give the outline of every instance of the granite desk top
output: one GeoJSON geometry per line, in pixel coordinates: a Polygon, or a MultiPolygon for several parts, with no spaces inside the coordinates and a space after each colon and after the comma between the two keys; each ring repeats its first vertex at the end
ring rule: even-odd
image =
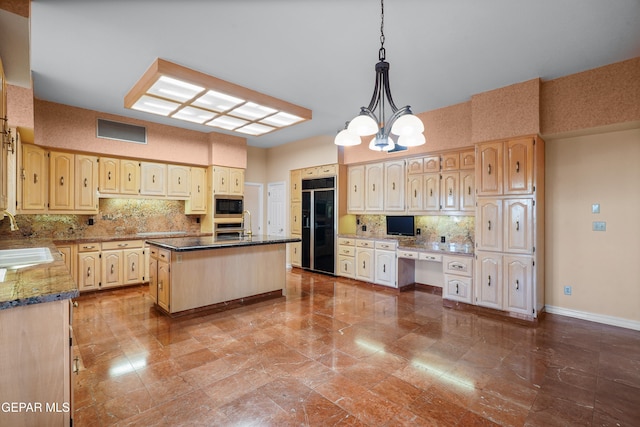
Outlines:
{"type": "Polygon", "coordinates": [[[148,244],[175,251],[185,251],[204,250],[236,247],[280,244],[296,242],[300,242],[301,238],[261,235],[254,235],[250,237],[235,239],[224,238],[220,239],[210,235],[209,236],[189,237],[179,237],[160,239],[146,239],[148,244]]]}
{"type": "Polygon", "coordinates": [[[64,262],[61,255],[51,240],[29,239],[14,239],[10,240],[0,240],[0,250],[45,247],[49,248],[54,261],[46,263],[13,267],[0,268],[0,310],[20,306],[74,298],[79,295],[79,291],[64,262]]]}
{"type": "Polygon", "coordinates": [[[469,244],[455,244],[448,243],[430,242],[422,238],[401,236],[380,235],[382,236],[368,235],[366,236],[354,234],[340,234],[339,237],[354,239],[373,240],[384,240],[397,242],[398,249],[454,255],[473,256],[474,252],[473,246],[469,244]]]}

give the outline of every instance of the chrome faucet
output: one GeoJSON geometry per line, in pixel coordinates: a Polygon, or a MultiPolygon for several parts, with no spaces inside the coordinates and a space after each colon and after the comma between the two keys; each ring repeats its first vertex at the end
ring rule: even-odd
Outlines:
{"type": "Polygon", "coordinates": [[[251,215],[250,211],[244,209],[242,219],[242,223],[243,235],[249,237],[253,236],[252,235],[251,224],[251,215]],[[248,214],[249,218],[249,229],[247,230],[245,230],[245,225],[244,218],[245,214],[248,214]]]}
{"type": "Polygon", "coordinates": [[[13,231],[18,231],[19,229],[15,218],[13,214],[12,214],[8,211],[5,210],[3,213],[3,219],[4,217],[4,216],[8,216],[10,220],[10,230],[13,231]]]}

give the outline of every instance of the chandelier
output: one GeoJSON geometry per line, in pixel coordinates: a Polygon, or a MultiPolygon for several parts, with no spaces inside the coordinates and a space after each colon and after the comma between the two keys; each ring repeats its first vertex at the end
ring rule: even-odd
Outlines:
{"type": "Polygon", "coordinates": [[[409,105],[397,109],[391,94],[389,79],[389,63],[385,61],[386,52],[384,46],[385,39],[384,32],[384,0],[381,0],[381,16],[379,60],[375,67],[376,75],[375,85],[371,101],[367,107],[362,107],[359,115],[346,124],[344,129],[338,133],[334,141],[336,145],[351,146],[360,144],[362,136],[375,135],[369,145],[370,150],[392,152],[405,150],[411,146],[418,146],[425,143],[425,138],[423,134],[424,126],[421,120],[412,113],[409,105]],[[391,109],[391,115],[387,121],[385,109],[387,103],[391,109]],[[396,143],[390,134],[398,136],[396,143]]]}

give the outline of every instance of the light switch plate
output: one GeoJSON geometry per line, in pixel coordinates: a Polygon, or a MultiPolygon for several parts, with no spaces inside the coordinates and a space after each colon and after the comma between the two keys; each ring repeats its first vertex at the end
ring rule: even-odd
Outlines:
{"type": "Polygon", "coordinates": [[[600,212],[600,204],[592,204],[592,213],[595,214],[599,214],[600,212]]]}
{"type": "Polygon", "coordinates": [[[595,221],[592,223],[592,227],[593,231],[606,231],[606,222],[602,221],[595,221]]]}

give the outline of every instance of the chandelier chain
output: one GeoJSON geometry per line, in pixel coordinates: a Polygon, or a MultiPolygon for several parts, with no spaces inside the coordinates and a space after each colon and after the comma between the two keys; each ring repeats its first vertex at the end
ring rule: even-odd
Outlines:
{"type": "Polygon", "coordinates": [[[384,0],[381,0],[381,19],[380,34],[380,38],[381,46],[379,50],[379,58],[380,62],[385,60],[386,52],[384,46],[385,39],[384,30],[384,0]]]}

